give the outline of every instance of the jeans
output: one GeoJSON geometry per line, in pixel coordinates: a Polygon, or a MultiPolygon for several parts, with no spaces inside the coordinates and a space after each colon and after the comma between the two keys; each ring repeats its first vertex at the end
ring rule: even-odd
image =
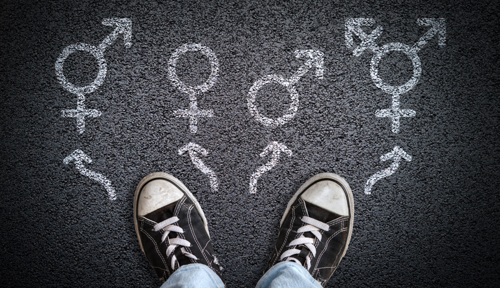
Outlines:
{"type": "MultiPolygon", "coordinates": [[[[266,272],[258,282],[256,288],[321,288],[322,286],[310,275],[308,271],[297,263],[284,261],[276,264],[266,272]]],[[[222,281],[218,275],[205,265],[201,264],[191,264],[182,266],[170,276],[161,288],[194,288],[199,287],[214,288],[225,287],[222,281]]]]}

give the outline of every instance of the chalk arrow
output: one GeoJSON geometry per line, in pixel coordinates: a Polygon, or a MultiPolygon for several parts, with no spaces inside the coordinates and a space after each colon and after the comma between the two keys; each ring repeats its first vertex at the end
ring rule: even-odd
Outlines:
{"type": "Polygon", "coordinates": [[[199,145],[191,142],[178,150],[178,155],[182,155],[187,151],[194,165],[198,169],[208,177],[210,182],[211,188],[214,192],[218,191],[218,180],[215,173],[207,166],[206,166],[198,156],[200,153],[203,157],[208,155],[208,151],[199,145]]]}
{"type": "Polygon", "coordinates": [[[124,40],[124,44],[126,48],[130,48],[132,44],[131,42],[132,32],[132,21],[128,18],[107,18],[102,21],[102,24],[108,26],[112,26],[110,27],[116,26],[113,32],[107,36],[99,46],[99,48],[101,51],[105,50],[108,46],[112,45],[118,38],[120,34],[123,34],[124,40]]]}
{"type": "Polygon", "coordinates": [[[84,166],[83,161],[90,163],[92,162],[92,159],[81,150],[77,149],[68,156],[64,158],[63,163],[67,165],[71,162],[74,162],[77,169],[81,175],[88,177],[100,183],[105,188],[108,193],[110,200],[116,200],[116,195],[115,190],[112,186],[110,181],[103,176],[103,175],[93,171],[89,170],[84,166]]]}
{"type": "Polygon", "coordinates": [[[376,53],[379,48],[375,41],[383,32],[383,27],[379,26],[369,34],[367,34],[363,31],[362,26],[373,26],[375,20],[371,18],[347,18],[345,22],[345,38],[346,46],[350,49],[356,48],[353,51],[353,55],[360,56],[366,49],[370,49],[376,53]],[[358,47],[354,48],[353,34],[359,37],[361,41],[360,45],[358,47]]]}
{"type": "Polygon", "coordinates": [[[299,59],[303,58],[307,58],[303,65],[295,72],[289,80],[292,85],[299,81],[299,79],[309,71],[309,69],[316,68],[316,72],[315,76],[319,78],[319,79],[323,79],[324,65],[324,55],[321,51],[315,50],[296,50],[294,53],[296,58],[299,59]]]}
{"type": "Polygon", "coordinates": [[[412,50],[416,52],[422,49],[427,43],[431,39],[437,34],[438,36],[438,44],[442,49],[446,44],[446,22],[444,18],[422,18],[417,20],[417,24],[421,26],[431,26],[431,28],[413,45],[412,50]]]}
{"type": "Polygon", "coordinates": [[[262,174],[270,170],[277,165],[281,152],[286,153],[290,158],[292,155],[292,151],[288,149],[285,145],[275,141],[273,141],[266,147],[260,155],[262,158],[266,156],[272,152],[270,161],[264,165],[260,167],[251,175],[250,184],[250,193],[252,194],[256,193],[256,187],[258,179],[262,176],[262,174]]]}
{"type": "Polygon", "coordinates": [[[395,146],[391,152],[381,156],[380,160],[383,162],[388,160],[393,159],[393,163],[391,164],[389,168],[383,170],[376,173],[369,178],[365,185],[365,195],[371,195],[371,190],[374,184],[379,180],[390,176],[395,173],[399,166],[399,164],[402,158],[410,162],[413,158],[408,154],[401,148],[399,146],[395,146]]]}

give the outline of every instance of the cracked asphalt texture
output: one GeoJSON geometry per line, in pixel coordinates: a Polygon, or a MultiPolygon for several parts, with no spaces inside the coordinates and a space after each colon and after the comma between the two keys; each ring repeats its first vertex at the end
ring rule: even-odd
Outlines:
{"type": "MultiPolygon", "coordinates": [[[[355,198],[354,234],[347,253],[327,287],[495,287],[499,281],[500,152],[499,5],[497,1],[291,1],[287,2],[253,1],[3,1],[0,14],[1,104],[0,123],[1,186],[1,278],[3,287],[47,286],[154,287],[161,285],[140,250],[134,230],[132,204],[135,187],[146,174],[159,171],[170,173],[183,181],[199,200],[207,217],[215,251],[225,270],[226,287],[253,287],[264,272],[277,235],[279,222],[288,201],[304,181],[320,172],[336,172],[349,182],[355,198]],[[345,18],[372,17],[384,29],[376,44],[398,42],[413,45],[429,28],[416,25],[417,18],[438,17],[446,19],[446,46],[440,49],[435,36],[418,54],[422,63],[422,75],[416,87],[401,96],[401,108],[416,110],[416,118],[402,118],[399,134],[392,133],[390,119],[375,117],[375,110],[390,108],[392,97],[376,87],[370,77],[370,50],[357,57],[345,46],[345,18]],[[86,95],[86,107],[103,112],[99,118],[86,118],[86,131],[78,135],[75,118],[61,118],[61,110],[76,108],[76,96],[63,89],[55,75],[55,61],[66,46],[80,42],[97,46],[114,28],[102,25],[103,18],[126,17],[133,21],[132,48],[125,49],[122,36],[104,52],[108,70],[104,83],[94,92],[86,95]],[[248,91],[255,81],[269,73],[289,77],[304,63],[292,53],[298,49],[316,49],[324,53],[324,79],[317,79],[310,70],[296,85],[301,105],[293,119],[279,128],[266,128],[252,117],[247,106],[248,91]],[[188,119],[173,117],[173,111],[188,108],[188,96],[174,87],[168,77],[168,60],[175,49],[186,43],[199,43],[212,49],[220,64],[217,82],[208,92],[198,95],[198,108],[214,110],[214,118],[200,118],[196,135],[189,132],[188,119]],[[84,166],[107,177],[116,190],[117,201],[110,201],[102,185],[78,173],[73,164],[65,165],[62,160],[78,148],[94,160],[84,166]],[[256,169],[270,160],[258,156],[271,141],[279,141],[293,152],[291,158],[282,153],[278,165],[258,179],[257,194],[249,194],[249,178],[256,169]],[[394,175],[376,182],[371,195],[364,195],[364,185],[371,175],[390,166],[391,161],[381,162],[380,157],[398,145],[414,158],[409,162],[403,160],[394,175]],[[178,149],[192,141],[210,152],[201,160],[215,172],[219,180],[219,192],[211,192],[208,178],[195,168],[189,157],[178,155],[178,149]]],[[[93,81],[98,71],[95,59],[89,54],[79,52],[69,55],[63,71],[70,82],[83,86],[93,81]]],[[[210,75],[209,59],[195,52],[182,55],[176,68],[180,79],[189,85],[200,85],[210,75]]],[[[269,117],[280,117],[292,102],[285,88],[274,84],[263,87],[257,97],[259,112],[269,117]]],[[[404,54],[393,52],[382,59],[379,72],[382,79],[397,86],[411,78],[412,64],[404,54]]]]}

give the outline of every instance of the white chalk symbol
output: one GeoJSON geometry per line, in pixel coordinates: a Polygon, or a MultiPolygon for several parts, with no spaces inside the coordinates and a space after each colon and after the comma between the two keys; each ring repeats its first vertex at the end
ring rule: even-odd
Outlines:
{"type": "Polygon", "coordinates": [[[74,162],[76,168],[80,174],[98,182],[103,185],[105,189],[108,193],[110,200],[116,200],[116,195],[115,190],[112,186],[111,182],[107,178],[101,174],[88,169],[84,167],[83,161],[90,163],[92,162],[92,159],[81,150],[77,149],[64,159],[63,163],[67,165],[71,162],[74,162]]]}
{"type": "Polygon", "coordinates": [[[255,82],[250,89],[247,100],[248,109],[253,117],[259,122],[267,127],[277,127],[286,123],[294,117],[299,107],[299,96],[294,86],[310,69],[314,68],[316,69],[315,76],[323,80],[324,64],[324,55],[322,52],[315,50],[298,50],[294,52],[297,59],[303,58],[307,58],[303,65],[287,80],[283,76],[274,74],[264,76],[255,82]],[[269,118],[260,114],[256,106],[256,97],[259,90],[264,86],[273,82],[277,83],[285,87],[290,94],[291,100],[292,100],[290,106],[285,115],[276,119],[269,118]]]}
{"type": "Polygon", "coordinates": [[[260,167],[258,167],[256,171],[251,175],[250,184],[250,193],[254,195],[257,191],[257,182],[260,177],[266,172],[267,172],[277,165],[279,160],[280,154],[282,152],[286,153],[290,158],[292,155],[292,151],[288,149],[285,145],[275,141],[273,141],[266,147],[260,155],[262,158],[266,156],[272,152],[270,161],[264,165],[260,167]]]}
{"type": "Polygon", "coordinates": [[[392,43],[386,44],[380,47],[375,43],[376,39],[382,34],[383,29],[380,25],[369,34],[363,31],[362,26],[372,26],[376,21],[371,18],[347,18],[345,24],[345,39],[346,45],[349,49],[353,49],[353,55],[359,56],[367,49],[371,50],[374,54],[371,60],[371,68],[370,73],[374,84],[385,92],[392,95],[392,107],[388,109],[381,109],[376,111],[376,117],[389,117],[392,121],[392,133],[399,133],[400,117],[415,117],[416,111],[409,109],[400,109],[400,95],[409,91],[417,84],[422,72],[420,57],[417,54],[437,33],[438,37],[438,45],[443,48],[446,44],[446,26],[444,18],[423,18],[417,20],[417,24],[421,26],[432,26],[412,47],[408,45],[400,43],[392,43]],[[392,51],[397,51],[402,52],[412,61],[413,69],[413,73],[412,78],[402,85],[398,86],[392,86],[385,83],[378,75],[378,67],[382,57],[392,51]],[[359,37],[361,42],[356,48],[353,39],[353,34],[359,37]]]}
{"type": "Polygon", "coordinates": [[[66,47],[59,56],[55,63],[56,76],[64,89],[73,94],[77,94],[77,105],[76,109],[68,109],[62,110],[62,117],[76,118],[77,124],[77,130],[81,135],[85,130],[85,117],[99,117],[102,113],[95,109],[86,109],[85,102],[85,94],[89,94],[96,90],[99,86],[103,84],[107,71],[107,65],[103,54],[107,47],[111,45],[118,39],[119,35],[123,34],[125,47],[130,48],[132,44],[131,42],[132,32],[132,23],[130,19],[126,18],[108,18],[103,20],[102,24],[108,26],[117,26],[101,43],[98,47],[84,43],[73,44],[66,47]],[[97,61],[98,65],[98,74],[92,83],[86,86],[80,87],[73,84],[66,79],[63,69],[65,60],[75,51],[81,51],[90,53],[97,61]]]}
{"type": "Polygon", "coordinates": [[[366,195],[370,195],[372,188],[375,183],[381,179],[388,177],[395,173],[399,166],[401,159],[404,159],[410,162],[413,158],[408,154],[401,148],[399,146],[395,146],[393,151],[381,156],[380,159],[383,162],[388,160],[393,159],[393,163],[386,169],[380,171],[371,176],[367,181],[365,185],[365,189],[364,190],[366,195]]]}
{"type": "Polygon", "coordinates": [[[190,133],[197,133],[197,128],[198,118],[205,117],[213,117],[213,110],[200,110],[197,105],[197,94],[206,92],[214,85],[217,79],[219,67],[218,60],[215,54],[211,49],[200,44],[185,44],[174,51],[169,60],[169,67],[168,72],[169,78],[174,86],[189,96],[189,109],[183,109],[175,111],[174,115],[178,117],[189,118],[190,128],[190,133]],[[196,52],[198,51],[207,57],[208,57],[211,67],[211,74],[205,83],[194,87],[188,86],[179,79],[176,73],[176,65],[180,56],[188,52],[196,52]]]}
{"type": "Polygon", "coordinates": [[[208,155],[208,151],[199,145],[191,142],[178,150],[178,155],[182,155],[186,152],[188,152],[190,158],[194,165],[198,169],[209,178],[211,188],[213,192],[218,191],[218,180],[216,174],[207,166],[203,162],[198,156],[200,153],[203,157],[208,155]]]}

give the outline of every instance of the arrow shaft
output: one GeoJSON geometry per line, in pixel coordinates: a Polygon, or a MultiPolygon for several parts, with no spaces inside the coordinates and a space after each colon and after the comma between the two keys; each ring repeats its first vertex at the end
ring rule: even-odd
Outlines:
{"type": "Polygon", "coordinates": [[[380,180],[384,178],[388,177],[394,174],[398,168],[399,164],[400,158],[395,158],[395,161],[387,168],[376,173],[370,177],[367,181],[365,185],[365,194],[369,195],[370,193],[371,195],[371,190],[375,183],[380,180]]]}
{"type": "Polygon", "coordinates": [[[305,64],[300,67],[299,68],[291,77],[288,81],[289,85],[293,85],[297,83],[309,70],[312,67],[311,60],[307,60],[305,64]]]}
{"type": "Polygon", "coordinates": [[[112,186],[111,181],[109,181],[106,177],[99,173],[90,170],[86,168],[85,167],[81,161],[82,160],[76,160],[75,163],[76,168],[79,172],[80,174],[89,178],[99,183],[104,186],[105,189],[108,193],[110,200],[116,200],[116,195],[115,190],[112,186]]]}
{"type": "Polygon", "coordinates": [[[273,151],[271,158],[271,160],[264,165],[257,168],[257,169],[252,175],[250,181],[250,193],[254,195],[257,191],[257,182],[258,180],[262,175],[270,170],[276,166],[279,160],[279,152],[275,151],[273,151]]]}
{"type": "Polygon", "coordinates": [[[114,43],[117,39],[120,33],[120,28],[115,28],[113,32],[108,35],[99,45],[98,48],[102,51],[103,51],[108,47],[114,43]]]}
{"type": "Polygon", "coordinates": [[[216,174],[209,167],[205,165],[201,159],[197,157],[196,152],[189,150],[189,155],[193,163],[197,169],[198,169],[209,178],[210,184],[213,191],[218,191],[218,180],[216,174]]]}

